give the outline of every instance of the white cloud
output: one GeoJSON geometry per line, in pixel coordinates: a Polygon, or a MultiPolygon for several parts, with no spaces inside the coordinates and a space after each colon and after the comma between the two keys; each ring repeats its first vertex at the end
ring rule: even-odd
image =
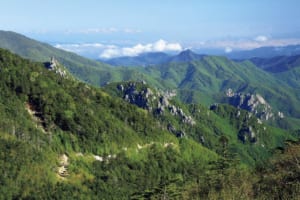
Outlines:
{"type": "Polygon", "coordinates": [[[199,43],[200,42],[191,45],[195,48],[195,49],[200,48],[224,49],[226,53],[230,50],[248,50],[256,48],[264,47],[268,46],[279,47],[290,45],[299,45],[300,43],[300,39],[298,38],[292,38],[286,39],[288,38],[278,39],[272,39],[268,38],[266,41],[266,38],[261,37],[259,38],[255,38],[259,40],[259,41],[251,39],[230,40],[221,40],[207,41],[199,43]]]}
{"type": "Polygon", "coordinates": [[[264,42],[268,41],[268,37],[263,35],[260,35],[256,37],[255,36],[254,41],[260,42],[264,42]]]}
{"type": "Polygon", "coordinates": [[[103,44],[99,43],[65,44],[59,44],[53,45],[57,48],[63,49],[69,51],[77,53],[81,55],[87,56],[93,58],[98,58],[98,57],[106,59],[123,56],[136,56],[142,53],[152,52],[175,51],[180,51],[184,48],[178,43],[170,43],[164,40],[159,40],[153,43],[143,44],[137,44],[133,46],[129,47],[122,47],[114,45],[103,44]]]}
{"type": "Polygon", "coordinates": [[[89,54],[93,54],[93,52],[98,52],[96,51],[102,50],[107,48],[107,46],[100,43],[80,43],[76,44],[55,44],[54,47],[62,49],[68,51],[73,52],[84,55],[89,54]]]}
{"type": "Polygon", "coordinates": [[[136,56],[142,53],[153,52],[173,51],[180,51],[183,49],[181,45],[178,43],[168,43],[168,42],[161,39],[156,42],[143,45],[144,44],[138,44],[134,46],[130,47],[126,47],[115,49],[117,48],[113,48],[113,52],[111,48],[105,49],[100,55],[101,58],[110,59],[108,58],[123,56],[136,56]]]}
{"type": "MultiPolygon", "coordinates": [[[[116,46],[112,45],[107,45],[99,43],[76,43],[74,44],[55,44],[54,47],[62,49],[68,51],[73,52],[87,57],[94,58],[92,59],[98,58],[99,53],[105,50],[106,49],[112,49],[117,48],[116,46]]],[[[111,54],[113,54],[112,51],[111,54]]]]}
{"type": "Polygon", "coordinates": [[[165,41],[161,39],[159,40],[153,44],[153,51],[181,51],[182,49],[181,45],[178,43],[168,43],[165,41]]]}
{"type": "Polygon", "coordinates": [[[84,43],[86,44],[82,44],[82,46],[87,47],[99,48],[103,48],[105,46],[103,44],[97,43],[84,43]]]}
{"type": "Polygon", "coordinates": [[[81,43],[77,44],[59,44],[53,45],[57,48],[62,48],[60,49],[69,48],[76,48],[74,49],[79,48],[101,48],[106,47],[103,44],[99,43],[84,43],[80,44],[81,43]]]}
{"type": "Polygon", "coordinates": [[[108,59],[113,57],[117,57],[121,54],[120,50],[116,48],[111,48],[113,49],[108,49],[104,50],[101,54],[101,58],[108,59]]]}
{"type": "Polygon", "coordinates": [[[132,47],[126,47],[121,49],[122,55],[123,56],[135,56],[141,53],[146,52],[150,52],[152,49],[152,45],[150,44],[145,45],[139,44],[136,45],[132,47]]]}
{"type": "Polygon", "coordinates": [[[230,47],[226,47],[225,49],[225,53],[229,53],[233,51],[234,50],[230,47]]]}

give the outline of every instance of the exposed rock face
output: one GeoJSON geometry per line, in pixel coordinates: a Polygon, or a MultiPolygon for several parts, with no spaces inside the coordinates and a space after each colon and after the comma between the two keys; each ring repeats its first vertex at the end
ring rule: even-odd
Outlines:
{"type": "Polygon", "coordinates": [[[137,88],[137,84],[133,82],[131,82],[125,85],[121,84],[117,86],[117,89],[120,90],[123,94],[124,95],[123,98],[130,103],[133,104],[137,105],[137,106],[151,111],[152,109],[151,103],[155,98],[151,89],[146,87],[141,88],[137,88]]]}
{"type": "Polygon", "coordinates": [[[51,71],[55,71],[55,73],[56,73],[63,77],[66,77],[67,73],[66,74],[66,70],[63,69],[60,65],[58,61],[53,57],[51,57],[51,59],[49,63],[46,63],[46,68],[50,70],[51,71]]]}
{"type": "Polygon", "coordinates": [[[156,114],[161,115],[167,112],[174,116],[178,116],[182,122],[190,125],[194,125],[195,123],[191,116],[187,115],[181,108],[170,103],[171,99],[176,95],[176,91],[169,91],[165,92],[161,91],[157,91],[149,88],[144,81],[139,83],[135,82],[128,82],[121,84],[117,85],[117,89],[122,93],[123,99],[132,104],[134,104],[140,107],[156,114]]]}
{"type": "Polygon", "coordinates": [[[284,118],[284,114],[282,112],[278,112],[278,117],[280,118],[284,118]]]}
{"type": "Polygon", "coordinates": [[[235,94],[231,88],[229,88],[226,92],[226,96],[229,97],[233,97],[235,94]]]}
{"type": "Polygon", "coordinates": [[[67,177],[68,175],[69,177],[68,169],[69,161],[68,161],[69,159],[67,155],[65,154],[64,154],[60,156],[59,160],[59,164],[58,171],[57,171],[59,176],[63,178],[67,177]]]}
{"type": "Polygon", "coordinates": [[[186,133],[185,132],[180,130],[175,130],[177,129],[173,127],[172,124],[168,124],[167,128],[169,132],[173,133],[177,137],[181,138],[186,136],[186,133]]]}
{"type": "MultiPolygon", "coordinates": [[[[142,81],[143,82],[125,82],[120,84],[116,87],[119,92],[122,96],[124,100],[139,107],[152,112],[155,116],[160,117],[164,115],[172,115],[181,121],[181,122],[192,126],[196,124],[195,120],[190,116],[184,112],[182,108],[173,104],[171,99],[176,96],[176,91],[161,91],[152,89],[147,86],[146,82],[142,81]]],[[[185,137],[186,133],[180,128],[176,128],[170,123],[166,127],[169,132],[173,134],[177,137],[185,137]]]]}
{"type": "Polygon", "coordinates": [[[226,92],[226,96],[229,104],[241,109],[247,110],[263,121],[274,120],[276,116],[277,117],[282,118],[284,117],[283,113],[279,112],[278,112],[277,116],[273,112],[272,108],[263,97],[259,94],[253,94],[247,93],[249,94],[238,93],[234,93],[232,89],[230,87],[226,92]]]}
{"type": "Polygon", "coordinates": [[[210,106],[210,110],[211,110],[220,115],[222,115],[229,118],[232,124],[236,126],[237,130],[236,135],[237,133],[237,137],[242,143],[258,144],[260,140],[259,139],[264,133],[266,131],[266,127],[263,124],[262,120],[258,118],[254,115],[246,110],[233,108],[225,104],[214,104],[210,106]]]}
{"type": "Polygon", "coordinates": [[[57,60],[53,57],[51,57],[50,65],[49,66],[49,70],[55,70],[55,69],[58,65],[58,64],[57,60]]]}

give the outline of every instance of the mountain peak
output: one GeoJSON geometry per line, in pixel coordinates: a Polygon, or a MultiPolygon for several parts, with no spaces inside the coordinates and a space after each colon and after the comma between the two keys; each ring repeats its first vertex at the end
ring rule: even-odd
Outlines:
{"type": "Polygon", "coordinates": [[[182,51],[178,54],[196,54],[190,49],[186,49],[182,51]]]}
{"type": "Polygon", "coordinates": [[[196,53],[189,49],[187,49],[181,52],[177,55],[171,58],[171,61],[174,62],[187,62],[195,60],[201,60],[203,57],[203,55],[196,54],[196,53]]]}
{"type": "Polygon", "coordinates": [[[197,54],[195,53],[190,49],[185,49],[187,50],[181,51],[178,55],[178,56],[182,56],[187,57],[188,56],[189,57],[194,56],[197,54]]]}

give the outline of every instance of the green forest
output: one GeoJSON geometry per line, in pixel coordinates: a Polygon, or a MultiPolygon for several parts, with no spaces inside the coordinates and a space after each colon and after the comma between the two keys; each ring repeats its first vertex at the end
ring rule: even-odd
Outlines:
{"type": "Polygon", "coordinates": [[[161,113],[162,92],[147,84],[129,81],[109,84],[102,88],[83,83],[70,75],[64,76],[46,68],[49,63],[33,62],[1,49],[0,54],[0,171],[0,199],[298,199],[300,195],[300,186],[299,182],[300,170],[299,165],[300,153],[299,132],[283,129],[263,123],[259,123],[257,118],[245,111],[226,104],[220,104],[210,107],[193,102],[187,104],[176,98],[168,100],[168,104],[161,113]],[[145,100],[145,91],[152,90],[152,98],[147,102],[151,109],[124,100],[126,94],[117,89],[120,84],[126,89],[134,85],[134,98],[138,97],[145,100]],[[194,123],[186,123],[183,119],[188,116],[194,123]],[[174,114],[174,108],[179,109],[181,114],[174,114]]]}

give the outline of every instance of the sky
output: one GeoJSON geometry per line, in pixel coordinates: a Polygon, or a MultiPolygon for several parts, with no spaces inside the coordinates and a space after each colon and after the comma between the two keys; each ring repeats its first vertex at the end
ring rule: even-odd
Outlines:
{"type": "Polygon", "coordinates": [[[118,56],[130,56],[145,52],[158,51],[180,51],[187,48],[200,49],[219,48],[225,52],[229,52],[242,49],[250,49],[265,46],[280,46],[292,44],[300,44],[300,0],[294,0],[105,0],[25,0],[2,0],[0,10],[0,29],[14,31],[44,42],[48,42],[54,46],[92,57],[107,58],[118,56]]]}

